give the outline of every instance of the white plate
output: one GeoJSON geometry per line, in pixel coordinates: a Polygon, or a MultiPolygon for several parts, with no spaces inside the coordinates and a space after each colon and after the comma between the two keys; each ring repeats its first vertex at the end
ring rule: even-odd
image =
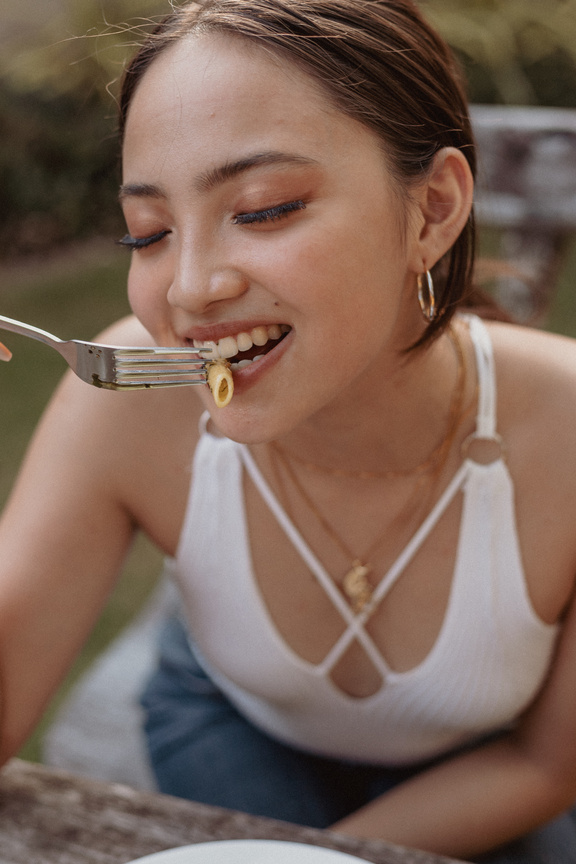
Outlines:
{"type": "Polygon", "coordinates": [[[195,844],[163,851],[130,862],[130,864],[354,864],[366,860],[326,848],[297,843],[265,840],[232,840],[226,841],[195,844]]]}

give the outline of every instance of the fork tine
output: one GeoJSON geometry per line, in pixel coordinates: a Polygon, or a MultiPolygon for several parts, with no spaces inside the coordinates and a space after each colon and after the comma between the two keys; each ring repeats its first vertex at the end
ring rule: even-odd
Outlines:
{"type": "Polygon", "coordinates": [[[201,384],[206,382],[206,374],[202,369],[195,372],[166,372],[161,373],[136,370],[131,372],[127,371],[115,374],[113,383],[121,387],[142,387],[175,386],[179,384],[201,384]]]}
{"type": "Polygon", "coordinates": [[[205,365],[206,361],[200,357],[198,349],[178,349],[161,347],[148,349],[144,348],[120,348],[115,351],[115,381],[121,386],[175,386],[179,384],[197,384],[206,381],[205,365]]]}
{"type": "Polygon", "coordinates": [[[142,349],[117,349],[114,355],[115,363],[117,370],[141,367],[145,369],[156,368],[160,371],[168,368],[197,370],[204,368],[207,361],[199,356],[198,352],[189,351],[185,349],[156,349],[147,352],[142,349]]]}
{"type": "Polygon", "coordinates": [[[160,362],[135,360],[128,362],[123,361],[114,365],[117,373],[130,373],[139,371],[145,373],[167,374],[171,371],[181,373],[205,372],[205,362],[194,361],[160,362]]]}
{"type": "Polygon", "coordinates": [[[205,365],[207,361],[198,357],[194,358],[188,357],[144,357],[136,356],[128,358],[119,357],[116,353],[115,358],[115,362],[118,368],[129,368],[138,365],[146,367],[153,366],[157,366],[161,368],[168,366],[173,366],[178,367],[182,366],[201,367],[205,365]]]}
{"type": "Polygon", "coordinates": [[[206,371],[204,367],[185,369],[178,368],[176,369],[163,369],[135,367],[133,368],[126,368],[116,369],[115,373],[115,377],[119,379],[137,378],[141,377],[162,379],[168,377],[185,378],[189,377],[194,378],[200,376],[206,378],[206,371]]]}
{"type": "Polygon", "coordinates": [[[122,347],[114,349],[117,357],[125,358],[136,357],[158,357],[171,356],[193,359],[201,359],[201,349],[187,348],[153,347],[148,348],[142,347],[122,347]]]}

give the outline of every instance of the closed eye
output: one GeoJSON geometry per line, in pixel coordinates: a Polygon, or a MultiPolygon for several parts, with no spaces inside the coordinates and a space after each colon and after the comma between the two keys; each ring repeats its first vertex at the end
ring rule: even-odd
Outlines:
{"type": "Polygon", "coordinates": [[[146,248],[158,242],[171,232],[165,230],[143,237],[134,238],[129,233],[116,242],[120,245],[133,250],[137,250],[146,248]]]}
{"type": "Polygon", "coordinates": [[[260,223],[272,222],[280,219],[295,211],[305,209],[306,206],[302,200],[289,202],[270,208],[246,213],[238,214],[232,219],[233,223],[242,225],[260,223]]]}

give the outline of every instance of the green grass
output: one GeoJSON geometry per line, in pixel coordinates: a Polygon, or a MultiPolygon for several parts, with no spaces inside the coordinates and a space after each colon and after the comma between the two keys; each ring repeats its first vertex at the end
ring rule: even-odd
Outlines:
{"type": "MultiPolygon", "coordinates": [[[[110,248],[97,246],[65,264],[39,264],[27,275],[0,271],[1,312],[44,328],[63,338],[91,338],[103,328],[130,311],[124,291],[129,257],[110,243],[110,248]]],[[[1,334],[0,339],[4,339],[15,354],[10,364],[0,364],[0,383],[2,395],[2,410],[0,414],[0,505],[5,501],[32,432],[52,391],[65,370],[64,361],[54,352],[39,343],[9,334],[1,334]]],[[[25,759],[40,760],[42,735],[70,687],[141,606],[154,584],[161,567],[161,555],[143,538],[139,538],[129,559],[114,594],[61,690],[57,694],[40,725],[21,753],[25,759]]],[[[576,337],[576,240],[571,245],[547,326],[553,331],[576,337]]]]}

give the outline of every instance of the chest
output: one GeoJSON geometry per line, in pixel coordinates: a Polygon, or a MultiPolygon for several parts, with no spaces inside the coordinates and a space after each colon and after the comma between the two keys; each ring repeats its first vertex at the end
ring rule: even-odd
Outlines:
{"type": "MultiPolygon", "coordinates": [[[[365,631],[388,669],[401,672],[417,667],[431,651],[443,626],[450,597],[457,550],[463,497],[458,493],[453,496],[432,528],[411,554],[408,547],[428,515],[433,496],[408,496],[408,507],[403,500],[400,510],[369,501],[347,499],[343,506],[334,508],[347,538],[358,538],[354,547],[351,539],[348,556],[322,522],[305,510],[292,515],[307,548],[317,560],[346,607],[354,604],[344,586],[355,559],[362,562],[361,578],[370,594],[385,589],[365,625],[365,631]]],[[[275,627],[288,646],[300,657],[313,664],[321,664],[348,628],[349,623],[302,551],[294,545],[250,481],[245,481],[244,490],[254,578],[275,627]]],[[[330,672],[333,682],[348,695],[363,697],[377,692],[383,684],[383,670],[367,653],[361,639],[353,638],[330,672]]]]}
{"type": "MultiPolygon", "coordinates": [[[[251,567],[251,580],[275,629],[288,648],[306,662],[321,664],[348,628],[348,622],[330,598],[305,557],[292,542],[247,473],[239,466],[232,472],[226,462],[217,480],[213,464],[199,472],[199,506],[191,510],[190,523],[184,525],[184,534],[197,534],[199,525],[225,525],[232,508],[243,510],[251,567]],[[209,508],[204,502],[208,488],[215,491],[209,508]],[[239,487],[230,494],[231,484],[239,487]]],[[[454,575],[459,555],[465,495],[459,488],[421,543],[407,559],[364,627],[386,669],[403,672],[416,668],[429,656],[443,631],[454,588],[454,575]]],[[[367,579],[374,590],[387,575],[446,490],[441,483],[428,491],[420,487],[394,500],[382,499],[381,493],[349,488],[343,493],[320,496],[322,511],[331,521],[331,526],[345,537],[349,554],[344,553],[314,512],[288,499],[287,508],[307,548],[323,567],[338,593],[344,597],[340,584],[357,556],[368,568],[367,579]]],[[[135,497],[137,519],[168,555],[175,555],[185,515],[193,464],[188,444],[183,437],[178,447],[165,448],[166,458],[145,461],[155,466],[153,475],[142,473],[142,486],[135,497]],[[155,500],[155,507],[147,511],[145,501],[155,500]]],[[[525,603],[525,587],[534,606],[525,610],[553,622],[562,607],[563,568],[557,567],[558,578],[543,579],[540,559],[520,537],[523,562],[518,561],[519,571],[514,588],[525,603]]],[[[333,682],[346,694],[363,698],[379,691],[385,676],[358,638],[353,638],[330,671],[333,682]]],[[[501,517],[488,514],[486,524],[477,524],[476,539],[481,560],[492,542],[490,532],[501,517]]],[[[509,544],[516,522],[512,498],[507,499],[508,524],[499,540],[500,546],[509,544]]],[[[464,575],[473,586],[478,562],[473,560],[464,575]]],[[[448,467],[450,475],[458,471],[457,465],[448,467]]],[[[524,513],[522,523],[530,524],[524,513]]]]}

